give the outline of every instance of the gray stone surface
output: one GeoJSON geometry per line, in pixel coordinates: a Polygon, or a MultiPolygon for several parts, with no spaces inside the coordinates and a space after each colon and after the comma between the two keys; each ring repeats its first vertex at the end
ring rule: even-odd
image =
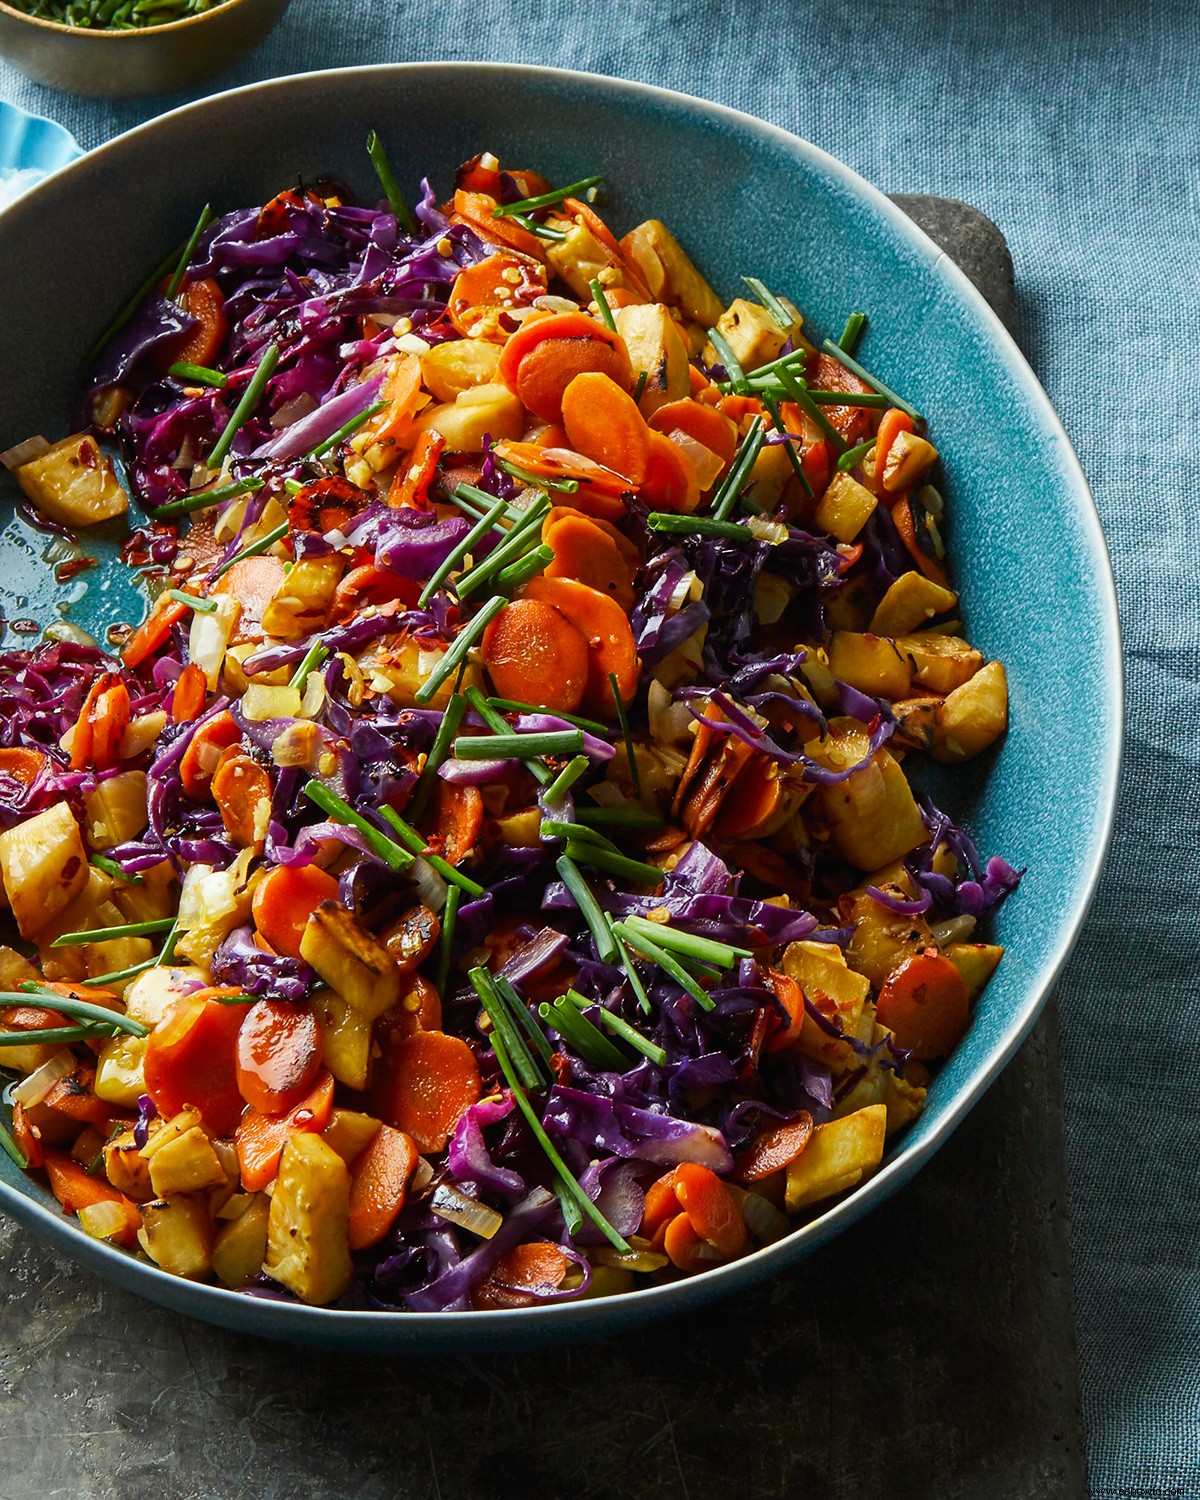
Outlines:
{"type": "MultiPolygon", "coordinates": [[[[7,1220],[0,1221],[0,1500],[144,1500],[381,1497],[428,1500],[792,1500],[906,1500],[1075,1500],[1085,1494],[1072,1304],[1057,1023],[1052,1009],[1001,1080],[918,1179],[861,1225],[771,1284],[709,1310],[595,1344],[456,1360],[388,1360],[297,1349],[244,1339],[146,1304],[70,1265],[7,1220]]],[[[899,200],[971,274],[1006,318],[1012,313],[1011,265],[1000,233],[972,209],[932,199],[899,200]]]]}

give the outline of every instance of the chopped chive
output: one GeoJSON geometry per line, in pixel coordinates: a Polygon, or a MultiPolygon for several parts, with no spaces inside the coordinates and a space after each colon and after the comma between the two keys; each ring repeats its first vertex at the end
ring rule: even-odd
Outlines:
{"type": "MultiPolygon", "coordinates": [[[[48,1001],[47,1008],[78,1019],[101,1023],[140,1037],[149,1035],[149,1028],[123,1014],[93,1003],[62,995],[38,982],[30,981],[21,985],[18,992],[0,992],[0,1004],[28,1004],[31,993],[48,1001]]],[[[87,987],[98,986],[98,978],[89,978],[85,983],[87,987]]]]}
{"type": "Polygon", "coordinates": [[[205,467],[214,472],[219,471],[227,458],[237,433],[253,412],[262,396],[279,360],[279,346],[273,341],[263,353],[247,385],[230,418],[205,461],[205,467]]]}
{"type": "Polygon", "coordinates": [[[590,767],[590,759],[585,755],[581,754],[574,757],[545,790],[543,794],[544,802],[551,805],[560,800],[579,778],[590,767]]]}
{"type": "Polygon", "coordinates": [[[157,957],[153,960],[152,967],[157,967],[169,962],[173,959],[176,945],[180,936],[179,927],[179,920],[177,916],[173,925],[166,935],[163,945],[157,957]]]}
{"type": "Polygon", "coordinates": [[[509,602],[502,597],[495,597],[489,600],[461,630],[424,683],[415,691],[414,698],[419,707],[426,705],[445,681],[466,659],[470,650],[494,617],[509,602]]]}
{"type": "Polygon", "coordinates": [[[284,521],[263,536],[241,548],[217,568],[210,578],[209,582],[215,582],[239,561],[265,552],[288,533],[289,523],[284,521]]]}
{"type": "Polygon", "coordinates": [[[639,374],[634,394],[634,401],[639,404],[648,381],[648,371],[642,370],[639,374]]]}
{"type": "Polygon", "coordinates": [[[126,884],[139,885],[144,883],[144,877],[136,872],[128,872],[116,861],[107,856],[100,854],[92,854],[89,858],[89,862],[103,873],[126,884]]]}
{"type": "Polygon", "coordinates": [[[248,1005],[256,1003],[260,996],[249,993],[237,993],[228,995],[213,996],[217,1003],[227,1006],[242,1005],[248,1005]]]}
{"type": "MultiPolygon", "coordinates": [[[[114,1029],[96,1023],[71,1027],[50,1028],[6,1033],[0,1033],[0,1047],[57,1043],[70,1043],[90,1038],[109,1037],[115,1034],[114,1029]]],[[[4,1059],[0,1057],[0,1067],[4,1059]]]]}
{"type": "Polygon", "coordinates": [[[24,1170],[28,1169],[29,1164],[6,1125],[0,1122],[0,1147],[9,1157],[19,1169],[24,1170]]]}
{"type": "Polygon", "coordinates": [[[289,495],[295,495],[301,493],[306,486],[301,482],[292,478],[284,479],[284,488],[289,495]]]}
{"type": "Polygon", "coordinates": [[[218,608],[218,602],[201,598],[197,596],[178,589],[168,590],[168,597],[178,603],[183,604],[197,613],[215,613],[218,608]]]}
{"type": "Polygon", "coordinates": [[[126,937],[139,936],[169,930],[174,924],[174,918],[163,918],[96,929],[91,931],[76,931],[61,935],[51,942],[50,948],[83,945],[126,937]]]}
{"type": "Polygon", "coordinates": [[[87,983],[94,986],[101,986],[125,981],[159,965],[160,960],[157,956],[124,969],[97,976],[89,976],[87,983]]]}
{"type": "Polygon", "coordinates": [[[557,493],[577,493],[580,481],[572,478],[554,478],[538,475],[505,459],[498,458],[496,462],[501,469],[512,477],[529,486],[557,493]]]}
{"type": "Polygon", "coordinates": [[[624,1253],[629,1250],[627,1243],[616,1231],[573,1176],[552,1142],[521,1084],[500,1038],[494,1032],[491,1039],[494,1052],[517,1105],[544,1153],[567,1191],[583,1213],[587,1215],[615,1248],[624,1253]]]}
{"type": "Polygon", "coordinates": [[[492,977],[495,988],[507,1005],[520,1027],[524,1031],[529,1044],[545,1066],[545,1078],[552,1082],[554,1074],[550,1066],[554,1052],[525,1002],[508,979],[500,973],[492,977]]]}
{"type": "Polygon", "coordinates": [[[765,441],[765,431],[761,417],[755,416],[745,436],[732,466],[713,499],[712,513],[713,519],[720,521],[726,520],[738,501],[765,441]]]}
{"type": "MultiPolygon", "coordinates": [[[[450,496],[450,500],[471,513],[477,519],[496,502],[497,497],[474,486],[465,483],[457,486],[450,496]]],[[[524,508],[505,501],[506,506],[505,517],[513,521],[521,519],[526,512],[524,508]]]]}
{"type": "Polygon", "coordinates": [[[567,237],[566,233],[549,227],[543,224],[518,214],[511,215],[513,222],[526,231],[541,239],[553,242],[564,242],[567,237]]]}
{"type": "Polygon", "coordinates": [[[872,438],[848,450],[838,458],[836,467],[841,472],[846,473],[859,464],[876,445],[876,437],[872,438]]]}
{"type": "Polygon", "coordinates": [[[537,538],[544,515],[549,508],[549,502],[544,499],[535,503],[520,520],[513,523],[505,537],[485,559],[460,576],[455,586],[460,599],[467,598],[492,582],[501,571],[538,544],[537,538]]]}
{"type": "Polygon", "coordinates": [[[411,854],[422,859],[451,885],[459,887],[475,898],[484,895],[484,887],[439,855],[430,851],[426,840],[391,807],[385,804],[381,809],[381,814],[396,832],[399,841],[411,854]]]}
{"type": "MultiPolygon", "coordinates": [[[[591,1066],[608,1070],[623,1072],[628,1066],[628,1060],[607,1037],[563,995],[550,1004],[541,1003],[537,1012],[544,1022],[553,1028],[568,1045],[591,1066]]],[[[579,995],[579,1000],[586,1006],[591,1003],[579,995]]]]}
{"type": "Polygon", "coordinates": [[[749,393],[750,387],[747,377],[736,355],[727,341],[716,327],[708,329],[708,336],[726,373],[735,393],[745,395],[749,393]]]}
{"type": "Polygon", "coordinates": [[[619,879],[627,879],[635,883],[657,886],[662,884],[664,873],[660,868],[613,852],[589,841],[569,840],[566,846],[567,857],[589,864],[598,869],[619,879]]]}
{"type": "Polygon", "coordinates": [[[193,384],[221,388],[227,383],[228,377],[224,372],[208,367],[181,361],[172,364],[168,369],[168,375],[193,384]]]}
{"type": "Polygon", "coordinates": [[[454,754],[457,759],[470,760],[484,760],[514,758],[524,760],[532,757],[573,755],[583,751],[583,731],[576,729],[525,734],[512,732],[487,736],[462,736],[454,742],[454,754]]]}
{"type": "Polygon", "coordinates": [[[636,951],[652,961],[693,997],[703,1009],[711,1010],[715,1003],[677,958],[654,941],[629,927],[624,922],[614,923],[614,932],[636,951]]]}
{"type": "MultiPolygon", "coordinates": [[[[470,705],[480,716],[495,735],[504,736],[513,734],[512,727],[502,717],[477,687],[466,688],[465,696],[470,705]]],[[[546,766],[545,762],[537,758],[531,758],[524,761],[528,771],[544,786],[552,780],[554,773],[546,766]]]]}
{"type": "Polygon", "coordinates": [[[343,800],[322,783],[314,779],[309,781],[302,789],[302,794],[332,820],[357,829],[375,853],[397,872],[407,869],[413,863],[413,856],[390,839],[365,817],[354,810],[343,800]]]}
{"type": "Polygon", "coordinates": [[[628,764],[633,786],[638,795],[642,794],[640,772],[634,750],[627,712],[620,689],[616,672],[609,672],[610,689],[615,703],[618,721],[624,742],[628,764]]]}
{"type": "Polygon", "coordinates": [[[589,281],[589,288],[597,305],[600,318],[606,328],[611,332],[617,333],[617,326],[609,302],[598,278],[589,281]]]}
{"type": "Polygon", "coordinates": [[[658,923],[636,916],[624,918],[625,924],[663,947],[703,962],[714,963],[723,968],[733,968],[739,958],[753,958],[752,950],[685,932],[664,923],[658,923]]]}
{"type": "Polygon", "coordinates": [[[506,1006],[497,994],[490,973],[483,967],[475,967],[469,971],[468,977],[492,1026],[491,1041],[500,1040],[511,1059],[514,1070],[524,1087],[539,1088],[546,1082],[506,1006]]]}
{"type": "Polygon", "coordinates": [[[830,406],[857,407],[883,410],[890,404],[887,397],[871,392],[859,392],[808,388],[808,394],[816,406],[830,406]]]}
{"type": "MultiPolygon", "coordinates": [[[[494,709],[506,712],[541,714],[550,713],[545,707],[518,700],[490,697],[485,702],[494,709]]],[[[595,735],[606,736],[609,728],[601,722],[556,709],[553,716],[567,721],[585,731],[595,735]]]]}
{"type": "Polygon", "coordinates": [[[585,807],[576,810],[576,821],[583,825],[600,827],[607,826],[651,830],[657,830],[665,827],[665,821],[660,815],[635,807],[585,807]]]}
{"type": "Polygon", "coordinates": [[[201,235],[212,218],[211,204],[206,203],[201,211],[199,218],[180,256],[165,293],[167,301],[175,300],[201,235]]]}
{"type": "Polygon", "coordinates": [[[289,682],[290,688],[303,689],[310,674],[321,666],[329,653],[327,649],[320,641],[316,641],[309,648],[289,682]]]}
{"type": "Polygon", "coordinates": [[[246,478],[221,486],[208,488],[158,507],[148,508],[148,513],[155,519],[164,519],[207,509],[245,493],[255,492],[263,487],[264,481],[258,478],[246,478]]]}
{"type": "Polygon", "coordinates": [[[468,702],[457,692],[449,701],[421,773],[410,804],[410,810],[414,819],[419,819],[424,811],[434,788],[437,769],[446,758],[466,712],[468,702]]]}
{"type": "Polygon", "coordinates": [[[772,319],[781,330],[788,331],[792,328],[794,320],[782,303],[758,278],[743,276],[742,280],[767,311],[772,319]]]}
{"type": "Polygon", "coordinates": [[[360,429],[374,416],[390,404],[387,400],[381,399],[371,404],[362,412],[347,421],[329,437],[325,439],[304,456],[305,459],[320,459],[360,429]]]}
{"type": "Polygon", "coordinates": [[[651,531],[672,534],[718,537],[747,544],[753,543],[756,539],[744,524],[679,514],[651,512],[647,517],[647,525],[651,531]]]}
{"type": "Polygon", "coordinates": [[[559,1202],[565,1230],[573,1238],[583,1226],[583,1216],[575,1199],[560,1180],[555,1179],[554,1190],[559,1202]]]}
{"type": "MultiPolygon", "coordinates": [[[[660,1066],[665,1066],[667,1059],[667,1051],[642,1035],[637,1029],[602,1005],[596,1004],[599,1019],[611,1030],[636,1050],[660,1066]]],[[[592,1004],[571,989],[566,995],[575,1005],[587,1005],[592,1004]]]]}
{"type": "Polygon", "coordinates": [[[546,837],[563,840],[576,839],[584,843],[619,853],[617,847],[604,835],[595,830],[574,822],[543,818],[540,827],[541,833],[546,837]]]}
{"type": "Polygon", "coordinates": [[[866,327],[867,319],[863,312],[853,311],[848,317],[842,332],[837,342],[838,349],[845,354],[853,355],[866,327]]]}
{"type": "Polygon", "coordinates": [[[525,215],[542,208],[555,206],[567,197],[575,196],[579,193],[599,185],[603,180],[603,175],[597,174],[586,178],[562,188],[505,205],[499,205],[493,211],[492,217],[511,217],[515,215],[525,215]]]}
{"type": "Polygon", "coordinates": [[[366,145],[367,152],[389,203],[398,222],[410,237],[420,232],[411,208],[400,189],[385,150],[376,131],[372,129],[368,133],[366,145]]]}
{"type": "Polygon", "coordinates": [[[903,411],[915,421],[924,421],[919,411],[900,397],[876,377],[872,375],[845,350],[826,339],[823,343],[823,348],[880,395],[885,396],[892,405],[903,411]]]}
{"type": "Polygon", "coordinates": [[[772,396],[763,393],[761,398],[771,416],[777,432],[785,435],[784,447],[791,466],[806,496],[812,499],[813,491],[793,442],[786,434],[786,429],[778,403],[772,396]]]}
{"type": "Polygon", "coordinates": [[[146,296],[176,263],[186,246],[186,242],[182,242],[163,258],[100,336],[85,356],[85,363],[90,364],[116,334],[126,325],[136,312],[146,296]]]}
{"type": "Polygon", "coordinates": [[[446,997],[450,976],[458,910],[462,894],[461,888],[452,884],[447,891],[446,901],[442,914],[442,923],[438,959],[434,982],[440,996],[446,997]]]}
{"type": "Polygon", "coordinates": [[[542,573],[555,556],[554,549],[545,544],[540,544],[522,558],[502,569],[496,577],[495,585],[498,592],[508,596],[517,588],[522,586],[536,576],[542,573]]]}
{"type": "Polygon", "coordinates": [[[419,607],[424,608],[437,590],[449,576],[473,550],[478,543],[493,529],[508,507],[505,500],[497,499],[478,522],[452,551],[437,569],[425,585],[418,599],[419,607]]]}
{"type": "MultiPolygon", "coordinates": [[[[618,960],[626,975],[641,1010],[648,1015],[652,1013],[652,1003],[637,971],[635,962],[621,936],[613,929],[612,933],[618,952],[618,960]]],[[[610,921],[610,930],[614,926],[610,921]]]]}
{"type": "Polygon", "coordinates": [[[613,932],[579,868],[568,855],[564,854],[556,860],[556,870],[574,899],[593,937],[598,955],[602,961],[611,963],[616,960],[618,951],[613,932]]]}
{"type": "Polygon", "coordinates": [[[841,434],[828,420],[821,409],[813,400],[802,379],[795,376],[787,369],[781,369],[778,378],[788,396],[808,415],[839,454],[845,451],[847,445],[841,434]]]}

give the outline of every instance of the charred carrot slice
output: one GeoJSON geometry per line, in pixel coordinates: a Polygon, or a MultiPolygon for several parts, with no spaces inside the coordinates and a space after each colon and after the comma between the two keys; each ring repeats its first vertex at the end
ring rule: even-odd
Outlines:
{"type": "Polygon", "coordinates": [[[907,494],[903,494],[895,499],[891,507],[891,517],[906,549],[922,573],[932,581],[944,588],[949,586],[949,578],[946,569],[935,555],[923,545],[918,529],[915,511],[916,502],[907,494]]]}
{"type": "Polygon", "coordinates": [[[297,959],[300,955],[300,942],[310,914],[324,901],[337,899],[338,881],[319,866],[311,864],[303,866],[278,866],[270,870],[256,887],[252,902],[252,915],[258,932],[276,953],[297,959]]]}
{"type": "Polygon", "coordinates": [[[157,603],[146,620],[132,632],[122,649],[122,661],[127,668],[134,669],[141,665],[164,646],[169,639],[173,626],[183,620],[188,614],[188,606],[165,595],[157,603]]]}
{"type": "Polygon", "coordinates": [[[523,598],[506,605],[489,624],[482,638],[480,654],[498,696],[541,705],[549,709],[571,712],[581,704],[589,678],[589,647],[582,634],[558,608],[534,598],[523,598]]]}
{"type": "Polygon", "coordinates": [[[209,795],[212,779],[223,751],[241,741],[241,730],[229,712],[223,711],[199,727],[193,735],[180,763],[181,784],[186,795],[196,801],[204,800],[209,795]]]}
{"type": "Polygon", "coordinates": [[[298,1005],[264,998],[257,1001],[245,1016],[238,1033],[236,1049],[236,1073],[239,1091],[244,1101],[263,1114],[276,1115],[295,1107],[309,1092],[321,1067],[322,1047],[320,1031],[308,1005],[298,1005]]]}
{"type": "Polygon", "coordinates": [[[610,374],[599,368],[576,375],[561,394],[561,414],[571,447],[585,456],[624,476],[634,485],[641,485],[646,476],[652,451],[651,434],[635,401],[610,374]]]}
{"type": "MultiPolygon", "coordinates": [[[[867,393],[870,388],[836,359],[825,353],[820,352],[810,373],[809,384],[820,389],[867,393]]],[[[824,407],[824,413],[834,428],[842,435],[848,446],[853,446],[865,439],[872,429],[877,414],[870,408],[848,406],[824,407]]]]}
{"type": "Polygon", "coordinates": [[[221,761],[212,779],[212,793],[227,832],[234,843],[243,848],[261,848],[265,838],[272,788],[268,772],[247,754],[235,754],[221,761]]]}
{"type": "Polygon", "coordinates": [[[94,1091],[95,1069],[88,1064],[79,1062],[72,1072],[56,1080],[42,1102],[45,1107],[80,1124],[100,1124],[114,1114],[112,1105],[98,1098],[94,1091]]]}
{"type": "Polygon", "coordinates": [[[636,645],[628,618],[615,600],[588,585],[564,578],[541,577],[530,581],[523,589],[523,597],[554,605],[584,638],[588,649],[587,682],[582,701],[588,711],[612,715],[616,711],[610,677],[615,674],[623,703],[628,704],[636,693],[638,671],[636,645]]]}
{"type": "Polygon", "coordinates": [[[355,1161],[350,1188],[349,1240],[351,1249],[364,1249],[379,1243],[387,1233],[406,1200],[409,1185],[419,1158],[415,1143],[410,1135],[384,1124],[355,1161]]]}
{"type": "Polygon", "coordinates": [[[520,307],[527,307],[547,291],[546,270],[537,262],[517,253],[501,252],[462,270],[452,286],[447,305],[448,316],[455,329],[464,337],[481,337],[501,342],[511,333],[514,320],[510,319],[506,328],[504,314],[520,307]]]}
{"type": "Polygon", "coordinates": [[[277,1174],[280,1157],[290,1135],[295,1132],[320,1132],[328,1125],[333,1106],[334,1082],[332,1075],[326,1072],[319,1079],[308,1095],[288,1113],[269,1117],[252,1108],[246,1109],[236,1129],[235,1143],[242,1186],[247,1192],[257,1192],[267,1187],[277,1174]]]}
{"type": "Polygon", "coordinates": [[[739,1202],[726,1185],[710,1168],[697,1163],[684,1162],[675,1168],[675,1193],[694,1230],[728,1260],[745,1252],[748,1247],[748,1237],[739,1202]]]}
{"type": "Polygon", "coordinates": [[[43,1164],[49,1177],[52,1192],[66,1213],[78,1215],[80,1209],[102,1204],[112,1204],[122,1210],[123,1222],[115,1233],[104,1236],[125,1247],[133,1247],[142,1219],[136,1205],[102,1178],[92,1176],[83,1165],[66,1154],[45,1150],[43,1164]]]}
{"type": "Polygon", "coordinates": [[[740,1183],[755,1183],[785,1168],[805,1150],[813,1132],[813,1120],[807,1112],[802,1112],[796,1120],[779,1124],[764,1131],[746,1148],[735,1156],[734,1175],[740,1183]]]}
{"type": "Polygon", "coordinates": [[[876,1014],[879,1024],[891,1030],[898,1046],[910,1052],[920,1061],[946,1056],[965,1035],[969,1020],[969,997],[967,987],[958,970],[949,958],[932,948],[906,959],[889,975],[879,995],[876,1014]]]}
{"type": "Polygon", "coordinates": [[[388,505],[394,508],[426,508],[429,503],[429,490],[436,474],[439,461],[445,446],[445,439],[438,432],[424,431],[419,436],[411,454],[400,465],[389,490],[388,505]]]}
{"type": "Polygon", "coordinates": [[[35,1169],[42,1166],[44,1162],[44,1152],[41,1133],[37,1126],[30,1120],[24,1106],[14,1102],[12,1113],[12,1132],[14,1140],[25,1159],[27,1167],[35,1169]]]}
{"type": "Polygon", "coordinates": [[[171,721],[178,723],[194,721],[203,710],[207,696],[207,681],[204,671],[196,664],[190,663],[184,669],[176,683],[171,701],[171,721]]]}
{"type": "Polygon", "coordinates": [[[389,1051],[387,1072],[381,1071],[374,1089],[375,1112],[387,1123],[411,1136],[421,1153],[440,1151],[460,1118],[481,1096],[480,1072],[470,1047],[458,1037],[438,1031],[421,1031],[400,1041],[389,1051]]]}

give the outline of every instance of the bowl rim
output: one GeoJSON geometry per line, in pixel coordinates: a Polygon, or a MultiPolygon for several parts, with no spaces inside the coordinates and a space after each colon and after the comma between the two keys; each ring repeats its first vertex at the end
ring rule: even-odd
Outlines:
{"type": "MultiPolygon", "coordinates": [[[[209,10],[151,27],[140,27],[127,29],[75,27],[43,17],[37,17],[17,8],[5,0],[0,0],[0,15],[9,16],[19,21],[27,22],[47,33],[84,39],[110,39],[176,34],[193,25],[209,20],[212,16],[250,2],[250,0],[221,0],[209,10]]],[[[155,117],[147,125],[176,112],[172,110],[155,117]]],[[[114,141],[135,132],[131,130],[113,138],[114,141]]],[[[238,92],[241,90],[226,90],[222,93],[238,92]]],[[[206,100],[194,101],[201,104],[206,100]]],[[[220,97],[212,94],[209,98],[220,97]]]]}
{"type": "MultiPolygon", "coordinates": [[[[1120,621],[1113,569],[1094,497],[1068,434],[1031,367],[998,315],[954,260],[876,187],[837,158],[792,132],[737,109],[671,89],[580,70],[496,61],[431,60],[349,66],[281,76],[217,93],[173,109],[115,137],[52,175],[73,174],[169,121],[219,108],[227,98],[272,92],[318,90],[330,81],[369,75],[392,79],[430,73],[560,86],[573,82],[623,102],[644,101],[668,106],[765,138],[813,164],[871,209],[923,263],[924,274],[942,276],[974,315],[1054,441],[1078,510],[1096,586],[1106,667],[1102,684],[1110,721],[1102,726],[1107,752],[1094,800],[1102,810],[1058,943],[1047,955],[984,1061],[945,1108],[936,1125],[915,1145],[904,1145],[867,1182],[782,1239],[743,1258],[682,1280],[601,1299],[522,1308],[460,1313],[340,1309],[255,1298],[221,1287],[182,1280],[107,1243],[91,1239],[69,1220],[0,1179],[0,1206],[78,1261],[151,1299],[218,1324],[292,1341],[395,1350],[423,1345],[427,1350],[592,1335],[612,1321],[601,1309],[625,1311],[615,1322],[628,1325],[684,1311],[744,1290],[799,1261],[887,1199],[940,1149],[1016,1053],[1040,1014],[1079,937],[1094,896],[1114,831],[1124,734],[1124,682],[1120,621]]],[[[25,205],[35,211],[41,184],[0,212],[0,221],[25,205]]]]}

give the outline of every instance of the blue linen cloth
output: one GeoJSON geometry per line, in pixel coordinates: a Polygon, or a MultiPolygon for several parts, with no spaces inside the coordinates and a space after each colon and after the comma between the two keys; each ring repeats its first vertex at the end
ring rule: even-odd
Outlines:
{"type": "MultiPolygon", "coordinates": [[[[1197,430],[1197,201],[1200,161],[1189,81],[1200,61],[1200,9],[1183,0],[1146,7],[1129,0],[1014,0],[1003,6],[936,0],[763,0],[753,7],[719,0],[624,0],[622,6],[563,8],[526,0],[411,0],[397,7],[354,0],[296,0],[274,36],[210,87],[228,87],[285,72],[383,61],[478,58],[569,66],[674,87],[749,111],[804,136],[840,157],[886,190],[960,197],[987,212],[1006,233],[1015,259],[1022,342],[1058,408],[1092,482],[1113,554],[1123,614],[1129,695],[1128,749],[1116,842],[1084,938],[1060,987],[1079,1322],[1092,1485],[1096,1500],[1200,1496],[1200,1208],[1195,1169],[1200,1143],[1196,889],[1200,888],[1200,743],[1187,726],[1200,682],[1200,558],[1193,515],[1200,458],[1197,430]]],[[[0,97],[58,120],[87,148],[179,101],[82,101],[35,86],[0,64],[0,97]]]]}

